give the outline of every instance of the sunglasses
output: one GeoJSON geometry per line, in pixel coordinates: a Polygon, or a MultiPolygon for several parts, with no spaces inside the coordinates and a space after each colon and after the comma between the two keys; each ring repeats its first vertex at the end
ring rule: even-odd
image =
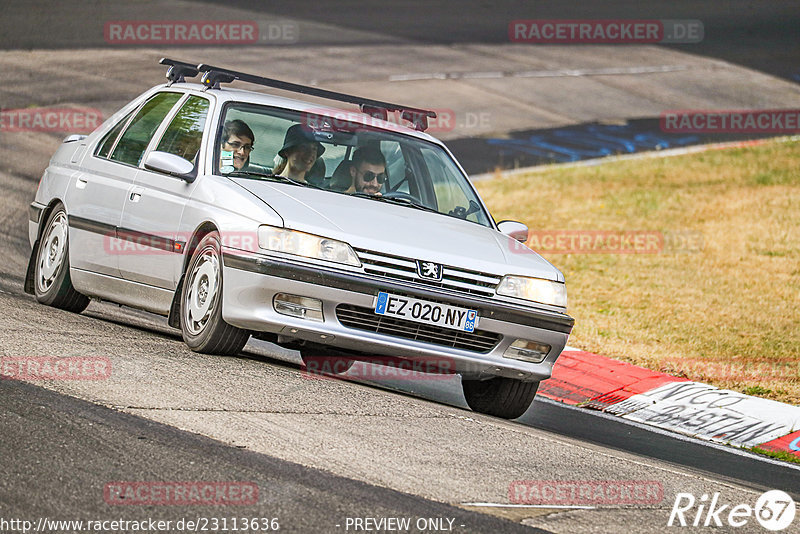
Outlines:
{"type": "Polygon", "coordinates": [[[384,172],[377,174],[371,171],[363,171],[363,182],[370,182],[377,178],[378,184],[382,184],[386,181],[387,177],[386,173],[384,172]]]}

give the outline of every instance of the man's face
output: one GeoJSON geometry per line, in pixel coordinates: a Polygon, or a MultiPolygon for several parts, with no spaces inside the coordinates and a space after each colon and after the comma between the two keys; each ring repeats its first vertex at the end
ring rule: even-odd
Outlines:
{"type": "Polygon", "coordinates": [[[378,164],[373,164],[363,161],[356,167],[352,167],[351,172],[353,175],[355,188],[357,192],[362,192],[373,195],[378,195],[384,182],[386,177],[385,170],[385,166],[378,164]]]}
{"type": "Polygon", "coordinates": [[[241,137],[234,135],[230,135],[227,140],[223,145],[223,150],[229,150],[233,152],[233,165],[236,170],[241,170],[245,165],[253,147],[253,140],[246,136],[241,137]]]}

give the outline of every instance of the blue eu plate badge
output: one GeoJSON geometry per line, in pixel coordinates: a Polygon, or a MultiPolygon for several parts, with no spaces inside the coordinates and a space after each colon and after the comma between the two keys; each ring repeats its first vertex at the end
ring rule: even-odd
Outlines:
{"type": "Polygon", "coordinates": [[[388,294],[384,292],[379,292],[376,306],[375,313],[383,315],[386,311],[386,308],[388,300],[388,294]]]}

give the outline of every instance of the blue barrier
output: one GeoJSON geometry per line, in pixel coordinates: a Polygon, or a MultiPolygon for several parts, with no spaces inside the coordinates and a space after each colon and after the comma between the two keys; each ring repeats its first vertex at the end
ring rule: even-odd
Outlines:
{"type": "Polygon", "coordinates": [[[701,139],[696,135],[673,135],[643,131],[642,125],[612,125],[590,124],[578,128],[572,127],[532,135],[526,139],[490,138],[486,142],[501,149],[501,153],[510,154],[516,153],[530,155],[547,160],[558,162],[570,162],[622,153],[632,153],[645,150],[661,149],[699,143],[701,139]]]}

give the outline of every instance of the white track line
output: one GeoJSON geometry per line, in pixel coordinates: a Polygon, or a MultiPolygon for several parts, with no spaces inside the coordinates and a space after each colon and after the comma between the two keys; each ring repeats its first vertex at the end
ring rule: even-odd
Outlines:
{"type": "Polygon", "coordinates": [[[485,503],[480,502],[476,503],[461,503],[462,506],[486,507],[509,508],[528,508],[551,509],[597,509],[593,506],[579,505],[553,505],[545,504],[539,505],[517,504],[493,503],[485,503]]]}
{"type": "Polygon", "coordinates": [[[487,79],[512,78],[576,77],[587,76],[622,75],[647,74],[683,71],[688,70],[689,66],[681,65],[662,65],[658,66],[614,67],[577,69],[540,70],[518,71],[454,72],[419,73],[398,74],[389,76],[388,81],[393,82],[416,81],[438,79],[487,79]]]}

